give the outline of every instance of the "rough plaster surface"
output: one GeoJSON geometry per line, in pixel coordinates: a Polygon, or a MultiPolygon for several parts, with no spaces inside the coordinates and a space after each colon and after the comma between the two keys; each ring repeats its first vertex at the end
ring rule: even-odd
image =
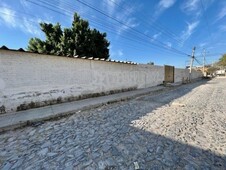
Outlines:
{"type": "MultiPolygon", "coordinates": [[[[102,61],[98,61],[85,59],[71,58],[20,52],[4,50],[0,50],[0,106],[4,105],[7,112],[16,111],[17,107],[22,104],[27,104],[31,102],[42,102],[50,100],[55,100],[60,97],[63,98],[88,94],[105,92],[123,89],[136,88],[143,88],[155,86],[162,83],[164,79],[164,66],[142,65],[135,65],[102,61]]],[[[182,81],[182,77],[188,77],[188,70],[182,69],[175,69],[175,81],[178,82],[182,81]]],[[[192,78],[196,78],[202,75],[194,72],[192,78]]]]}

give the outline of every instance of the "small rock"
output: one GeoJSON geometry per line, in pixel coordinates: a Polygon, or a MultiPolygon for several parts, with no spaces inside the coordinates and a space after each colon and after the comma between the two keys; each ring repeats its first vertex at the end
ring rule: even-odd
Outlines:
{"type": "Polygon", "coordinates": [[[38,152],[38,155],[43,156],[47,154],[48,150],[48,148],[46,148],[42,149],[42,150],[38,152]]]}
{"type": "Polygon", "coordinates": [[[42,148],[46,148],[52,145],[53,144],[49,141],[45,142],[41,147],[42,148]]]}
{"type": "MultiPolygon", "coordinates": [[[[71,167],[73,167],[73,162],[71,161],[65,163],[65,166],[67,169],[70,169],[71,167]]],[[[72,169],[73,169],[73,168],[72,169]]]]}
{"type": "Polygon", "coordinates": [[[106,151],[110,150],[111,146],[107,144],[105,144],[102,146],[102,150],[105,152],[108,152],[106,151]]]}
{"type": "Polygon", "coordinates": [[[35,134],[36,130],[34,130],[30,132],[29,135],[29,136],[33,136],[35,134]]]}
{"type": "Polygon", "coordinates": [[[93,161],[91,160],[89,160],[83,163],[84,168],[85,167],[90,166],[88,165],[92,164],[93,161]]]}
{"type": "Polygon", "coordinates": [[[98,164],[98,169],[100,170],[104,170],[107,165],[106,164],[104,161],[99,161],[98,164]]]}
{"type": "Polygon", "coordinates": [[[158,154],[162,154],[163,152],[163,148],[160,146],[158,146],[156,150],[157,155],[158,154]]]}
{"type": "Polygon", "coordinates": [[[161,162],[167,166],[171,166],[170,167],[174,165],[174,162],[172,160],[168,159],[163,159],[161,162]]]}
{"type": "Polygon", "coordinates": [[[116,162],[111,158],[109,158],[105,161],[109,168],[110,167],[116,167],[116,162]]]}
{"type": "Polygon", "coordinates": [[[93,152],[92,155],[92,157],[94,160],[100,157],[101,156],[99,152],[93,152]]]}
{"type": "Polygon", "coordinates": [[[52,157],[58,154],[56,153],[51,152],[47,154],[47,156],[52,157]]]}
{"type": "Polygon", "coordinates": [[[3,166],[2,170],[7,170],[11,169],[12,164],[8,162],[3,166]]]}
{"type": "Polygon", "coordinates": [[[71,155],[67,155],[68,158],[73,158],[75,156],[71,155]]]}
{"type": "Polygon", "coordinates": [[[180,103],[176,102],[174,102],[170,105],[174,106],[183,107],[185,107],[185,104],[180,103]]]}
{"type": "Polygon", "coordinates": [[[11,142],[15,139],[12,137],[8,139],[8,142],[11,142]]]}
{"type": "Polygon", "coordinates": [[[84,151],[80,149],[77,149],[74,154],[75,158],[77,158],[84,154],[84,151]]]}
{"type": "Polygon", "coordinates": [[[121,154],[116,147],[113,146],[111,149],[111,152],[113,156],[120,156],[121,154]]]}
{"type": "Polygon", "coordinates": [[[150,154],[145,158],[147,162],[152,161],[155,159],[155,155],[154,154],[150,154]]]}
{"type": "Polygon", "coordinates": [[[139,165],[138,162],[134,162],[134,166],[135,170],[138,170],[139,169],[139,165]]]}
{"type": "Polygon", "coordinates": [[[22,165],[23,160],[21,159],[17,161],[11,168],[12,169],[17,169],[21,166],[19,165],[22,165]]]}
{"type": "Polygon", "coordinates": [[[194,166],[191,164],[189,164],[185,166],[185,170],[196,170],[194,166]]]}

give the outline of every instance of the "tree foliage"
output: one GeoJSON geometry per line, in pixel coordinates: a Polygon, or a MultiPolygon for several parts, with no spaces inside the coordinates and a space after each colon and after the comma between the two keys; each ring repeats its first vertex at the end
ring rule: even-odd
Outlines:
{"type": "Polygon", "coordinates": [[[37,38],[31,38],[29,42],[28,49],[29,51],[34,52],[44,53],[56,55],[71,56],[77,55],[82,57],[83,56],[98,58],[105,58],[105,59],[109,58],[109,51],[108,47],[110,44],[106,38],[106,33],[100,33],[97,29],[90,29],[88,21],[81,19],[79,15],[75,13],[71,28],[64,28],[62,31],[61,25],[58,23],[54,25],[50,23],[40,23],[41,29],[45,34],[46,40],[42,41],[41,39],[37,38]]]}
{"type": "Polygon", "coordinates": [[[226,54],[223,54],[221,58],[219,60],[218,64],[221,66],[226,66],[226,54]]]}
{"type": "Polygon", "coordinates": [[[211,74],[215,73],[218,69],[217,67],[213,66],[209,67],[209,69],[208,67],[207,72],[211,74]]]}

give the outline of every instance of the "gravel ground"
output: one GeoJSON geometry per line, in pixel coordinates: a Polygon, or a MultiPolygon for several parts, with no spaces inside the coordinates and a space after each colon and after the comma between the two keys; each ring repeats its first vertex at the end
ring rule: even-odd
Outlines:
{"type": "Polygon", "coordinates": [[[226,78],[222,78],[209,81],[200,81],[192,84],[184,85],[172,90],[157,94],[142,96],[135,99],[118,103],[103,106],[85,111],[78,112],[71,116],[59,120],[46,122],[40,125],[31,126],[4,133],[0,135],[0,169],[88,169],[108,170],[121,169],[129,170],[136,169],[184,169],[188,170],[199,169],[226,169],[226,78]]]}

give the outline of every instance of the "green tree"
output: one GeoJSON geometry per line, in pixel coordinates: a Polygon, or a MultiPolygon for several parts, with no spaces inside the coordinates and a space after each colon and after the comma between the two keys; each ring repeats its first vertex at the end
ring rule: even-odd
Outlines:
{"type": "Polygon", "coordinates": [[[38,38],[31,38],[29,41],[29,43],[28,50],[34,52],[42,53],[46,53],[47,52],[46,50],[46,46],[45,42],[41,40],[38,38]]]}
{"type": "Polygon", "coordinates": [[[223,54],[221,58],[219,60],[218,64],[221,66],[226,66],[226,54],[223,54]]]}
{"type": "Polygon", "coordinates": [[[79,15],[75,13],[71,28],[65,28],[63,31],[59,23],[55,25],[46,23],[40,23],[41,29],[45,34],[46,40],[43,41],[38,38],[31,38],[29,42],[28,50],[34,52],[45,53],[57,55],[70,56],[77,55],[82,57],[83,56],[98,58],[105,58],[105,59],[109,58],[109,50],[108,48],[110,44],[106,38],[106,33],[101,33],[95,29],[90,29],[88,21],[81,19],[79,15]]]}

